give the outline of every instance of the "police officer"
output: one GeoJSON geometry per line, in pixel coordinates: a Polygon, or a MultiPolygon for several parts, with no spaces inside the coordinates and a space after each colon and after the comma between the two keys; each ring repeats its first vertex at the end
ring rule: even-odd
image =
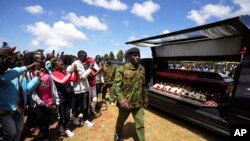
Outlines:
{"type": "Polygon", "coordinates": [[[138,48],[134,47],[129,49],[126,53],[127,61],[124,65],[120,66],[116,69],[115,78],[113,85],[114,89],[117,99],[117,104],[119,111],[119,112],[116,123],[115,136],[114,140],[116,141],[120,141],[121,140],[121,136],[122,130],[124,123],[130,114],[131,112],[135,122],[136,132],[139,140],[141,141],[145,141],[144,120],[144,112],[143,107],[147,107],[148,103],[148,95],[146,87],[145,78],[145,70],[143,66],[139,64],[140,60],[140,52],[138,48]]]}
{"type": "MultiPolygon", "coordinates": [[[[106,58],[106,62],[102,68],[103,72],[104,83],[102,89],[102,100],[105,104],[106,102],[106,95],[107,89],[111,90],[111,87],[113,82],[115,70],[115,66],[111,63],[111,59],[109,56],[106,58]]],[[[113,92],[112,94],[111,91],[109,93],[111,98],[110,99],[111,104],[113,104],[114,100],[113,92]]]]}

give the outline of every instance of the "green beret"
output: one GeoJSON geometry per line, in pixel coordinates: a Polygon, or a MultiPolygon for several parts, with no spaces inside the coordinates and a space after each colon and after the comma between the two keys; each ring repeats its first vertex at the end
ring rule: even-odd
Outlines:
{"type": "Polygon", "coordinates": [[[128,49],[126,53],[129,55],[134,54],[132,53],[136,53],[140,54],[140,50],[138,48],[134,47],[129,49],[128,49]]]}

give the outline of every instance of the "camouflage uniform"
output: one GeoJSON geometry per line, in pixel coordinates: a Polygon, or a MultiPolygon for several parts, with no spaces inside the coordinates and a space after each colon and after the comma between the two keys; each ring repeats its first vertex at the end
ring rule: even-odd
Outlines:
{"type": "Polygon", "coordinates": [[[113,82],[115,70],[115,66],[113,64],[109,65],[110,64],[104,64],[103,68],[103,72],[104,82],[106,84],[112,84],[113,82]]]}
{"type": "MultiPolygon", "coordinates": [[[[108,65],[110,64],[104,64],[103,69],[104,84],[102,90],[102,99],[105,100],[107,89],[108,87],[109,89],[109,91],[111,87],[114,79],[115,70],[115,66],[112,64],[108,65]]],[[[112,97],[111,100],[112,102],[114,98],[114,94],[110,92],[110,96],[112,97]]]]}
{"type": "Polygon", "coordinates": [[[143,66],[141,65],[140,64],[138,68],[136,68],[129,62],[128,62],[121,66],[116,69],[115,78],[113,85],[113,86],[118,103],[119,102],[123,99],[127,99],[129,109],[122,109],[119,104],[117,104],[119,108],[119,113],[116,124],[116,133],[115,131],[116,136],[120,137],[124,123],[128,117],[131,112],[135,121],[136,131],[136,132],[140,141],[144,141],[145,139],[144,124],[144,116],[143,105],[144,101],[148,101],[148,94],[145,81],[145,70],[143,66]]]}

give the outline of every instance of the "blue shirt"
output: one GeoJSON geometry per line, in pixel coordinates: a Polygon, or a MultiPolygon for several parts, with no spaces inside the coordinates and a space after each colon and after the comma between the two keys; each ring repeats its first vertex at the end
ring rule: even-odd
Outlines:
{"type": "Polygon", "coordinates": [[[0,111],[7,110],[11,110],[16,111],[17,105],[18,92],[19,86],[19,82],[22,89],[23,98],[24,102],[24,105],[26,105],[27,99],[27,94],[33,91],[39,83],[40,80],[39,77],[35,77],[30,81],[29,81],[23,76],[22,75],[27,69],[28,68],[24,66],[22,67],[17,67],[0,74],[0,111]]]}

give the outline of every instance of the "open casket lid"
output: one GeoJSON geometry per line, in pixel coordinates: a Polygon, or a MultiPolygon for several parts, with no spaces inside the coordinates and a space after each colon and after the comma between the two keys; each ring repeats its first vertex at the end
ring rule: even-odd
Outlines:
{"type": "Polygon", "coordinates": [[[178,58],[176,57],[185,58],[206,58],[205,61],[209,57],[219,57],[221,59],[220,57],[224,56],[224,60],[229,60],[239,61],[241,54],[241,49],[245,47],[249,55],[250,42],[249,38],[250,34],[250,15],[244,15],[209,24],[178,31],[145,38],[128,42],[125,44],[132,44],[139,47],[151,47],[153,52],[153,57],[156,58],[166,57],[169,58],[178,58]],[[229,56],[229,58],[225,59],[225,56],[229,56]]]}

